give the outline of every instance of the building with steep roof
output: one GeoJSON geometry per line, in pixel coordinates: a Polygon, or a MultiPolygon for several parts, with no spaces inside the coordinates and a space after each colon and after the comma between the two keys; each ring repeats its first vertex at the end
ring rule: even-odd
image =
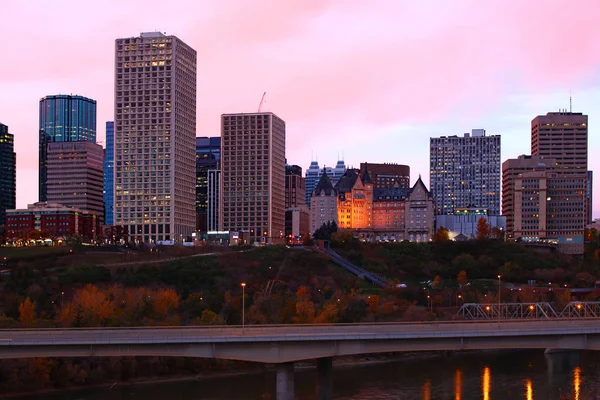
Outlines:
{"type": "Polygon", "coordinates": [[[355,169],[348,169],[338,182],[335,187],[338,193],[338,227],[341,229],[368,229],[372,228],[373,190],[373,184],[367,169],[362,175],[359,175],[360,171],[355,169]]]}
{"type": "Polygon", "coordinates": [[[373,190],[372,215],[372,227],[368,229],[358,229],[356,235],[361,240],[370,242],[389,241],[399,241],[408,240],[412,242],[428,242],[434,233],[434,202],[433,197],[420,178],[416,181],[412,188],[402,188],[398,182],[393,188],[381,188],[373,190]]]}
{"type": "Polygon", "coordinates": [[[310,232],[313,233],[324,224],[330,221],[338,222],[338,213],[337,209],[338,199],[337,197],[338,193],[334,187],[330,178],[326,172],[321,175],[321,176],[314,190],[312,191],[310,199],[310,232]]]}

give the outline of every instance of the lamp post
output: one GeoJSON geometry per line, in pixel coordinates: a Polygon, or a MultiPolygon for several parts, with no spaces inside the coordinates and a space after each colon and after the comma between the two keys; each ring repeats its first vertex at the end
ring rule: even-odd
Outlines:
{"type": "Polygon", "coordinates": [[[499,319],[501,316],[501,311],[500,307],[501,301],[501,276],[499,273],[498,278],[498,283],[499,281],[498,290],[498,307],[499,319]]]}
{"type": "Polygon", "coordinates": [[[241,284],[243,293],[242,298],[242,331],[244,331],[245,325],[245,289],[246,283],[244,282],[242,283],[241,284]]]}

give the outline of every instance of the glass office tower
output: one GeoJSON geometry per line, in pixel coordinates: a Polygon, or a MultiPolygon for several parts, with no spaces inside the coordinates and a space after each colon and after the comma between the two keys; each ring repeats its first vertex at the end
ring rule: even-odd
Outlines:
{"type": "Polygon", "coordinates": [[[74,142],[79,141],[96,142],[96,101],[82,96],[72,95],[51,95],[40,99],[39,130],[39,201],[47,201],[47,144],[54,142],[74,142]]]}

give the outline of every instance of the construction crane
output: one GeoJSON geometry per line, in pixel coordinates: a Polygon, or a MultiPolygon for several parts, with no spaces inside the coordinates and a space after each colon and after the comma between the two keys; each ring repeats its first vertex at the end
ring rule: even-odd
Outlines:
{"type": "Polygon", "coordinates": [[[258,112],[261,112],[263,104],[264,104],[265,96],[266,96],[266,92],[264,92],[261,99],[260,104],[259,102],[258,112]]]}

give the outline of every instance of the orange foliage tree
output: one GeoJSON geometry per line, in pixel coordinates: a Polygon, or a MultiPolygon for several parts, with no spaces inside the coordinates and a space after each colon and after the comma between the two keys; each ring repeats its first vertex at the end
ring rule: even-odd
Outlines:
{"type": "Polygon", "coordinates": [[[36,307],[36,302],[33,302],[27,297],[24,302],[20,304],[18,308],[19,314],[19,320],[23,326],[29,328],[34,326],[37,318],[36,307]]]}
{"type": "Polygon", "coordinates": [[[296,312],[295,321],[298,323],[312,323],[314,319],[315,315],[315,307],[305,286],[301,286],[296,293],[296,312]]]}

